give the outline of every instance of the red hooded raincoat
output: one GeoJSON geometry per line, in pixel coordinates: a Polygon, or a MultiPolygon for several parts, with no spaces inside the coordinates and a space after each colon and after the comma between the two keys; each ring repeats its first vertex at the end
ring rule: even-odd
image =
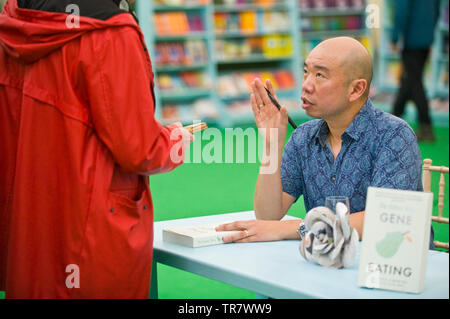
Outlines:
{"type": "Polygon", "coordinates": [[[17,0],[9,0],[0,17],[0,290],[6,290],[6,298],[146,298],[149,294],[152,254],[153,226],[153,209],[147,175],[173,170],[177,165],[170,160],[170,147],[180,145],[180,139],[170,140],[170,134],[174,126],[164,127],[154,119],[153,76],[150,60],[139,28],[131,15],[126,13],[117,15],[105,21],[80,16],[80,28],[67,28],[66,23],[67,14],[17,8],[17,0]],[[73,287],[77,282],[74,276],[78,274],[79,288],[73,287]]]}

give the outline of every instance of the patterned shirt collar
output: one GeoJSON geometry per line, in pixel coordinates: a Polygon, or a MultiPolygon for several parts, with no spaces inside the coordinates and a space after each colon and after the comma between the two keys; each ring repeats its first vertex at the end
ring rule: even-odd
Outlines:
{"type": "MultiPolygon", "coordinates": [[[[355,140],[358,140],[363,132],[367,131],[370,121],[367,120],[372,116],[374,111],[372,103],[370,99],[368,99],[350,124],[345,131],[344,134],[355,140]]],[[[327,124],[325,120],[321,119],[317,127],[318,127],[317,132],[311,137],[325,147],[327,138],[329,133],[329,129],[327,124]]]]}

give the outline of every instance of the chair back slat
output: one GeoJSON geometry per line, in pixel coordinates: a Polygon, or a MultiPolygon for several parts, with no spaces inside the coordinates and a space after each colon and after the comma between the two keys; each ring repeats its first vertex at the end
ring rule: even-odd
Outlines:
{"type": "MultiPolygon", "coordinates": [[[[444,174],[449,174],[449,168],[444,166],[432,166],[432,159],[424,159],[422,169],[422,183],[424,192],[431,192],[431,172],[440,172],[439,188],[438,197],[438,216],[432,216],[432,221],[439,223],[449,224],[449,217],[443,217],[444,198],[445,192],[445,178],[444,174]]],[[[435,248],[441,248],[449,250],[449,243],[434,241],[435,248]]]]}
{"type": "Polygon", "coordinates": [[[440,176],[439,188],[438,211],[439,217],[442,217],[444,202],[444,194],[445,182],[444,173],[441,173],[440,176]]]}
{"type": "Polygon", "coordinates": [[[432,160],[430,159],[424,159],[423,163],[422,174],[422,181],[424,192],[431,192],[431,176],[430,167],[432,163],[432,160]]]}

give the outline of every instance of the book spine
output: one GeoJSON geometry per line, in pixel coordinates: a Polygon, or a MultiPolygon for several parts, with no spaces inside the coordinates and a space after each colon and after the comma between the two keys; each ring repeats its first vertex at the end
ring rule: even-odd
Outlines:
{"type": "Polygon", "coordinates": [[[429,192],[429,197],[427,203],[427,207],[425,215],[424,230],[424,238],[423,243],[424,247],[422,247],[422,255],[420,269],[419,284],[417,288],[417,292],[419,293],[423,291],[427,266],[427,257],[429,249],[429,244],[430,246],[429,240],[425,239],[430,239],[431,225],[431,218],[433,206],[433,198],[434,194],[429,192]]]}

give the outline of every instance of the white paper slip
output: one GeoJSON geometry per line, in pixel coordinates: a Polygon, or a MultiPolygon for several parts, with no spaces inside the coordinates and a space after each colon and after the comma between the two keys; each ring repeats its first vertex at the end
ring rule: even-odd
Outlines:
{"type": "Polygon", "coordinates": [[[384,289],[418,293],[423,290],[426,267],[426,262],[429,246],[431,223],[431,216],[433,197],[432,193],[399,190],[369,187],[367,197],[359,271],[358,285],[363,287],[384,289]]]}
{"type": "Polygon", "coordinates": [[[163,241],[169,242],[189,247],[199,247],[220,244],[224,243],[222,238],[239,232],[241,231],[216,231],[215,229],[219,224],[213,225],[185,226],[163,228],[163,241]]]}

